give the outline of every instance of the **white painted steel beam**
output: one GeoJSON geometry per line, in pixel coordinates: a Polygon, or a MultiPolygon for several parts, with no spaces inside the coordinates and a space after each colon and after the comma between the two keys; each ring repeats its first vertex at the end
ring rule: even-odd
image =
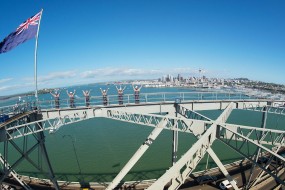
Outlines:
{"type": "Polygon", "coordinates": [[[178,106],[178,110],[177,110],[180,115],[188,119],[193,119],[202,120],[211,121],[211,119],[193,110],[191,110],[185,107],[180,104],[178,106]]]}
{"type": "Polygon", "coordinates": [[[208,125],[209,127],[212,123],[213,122],[197,120],[180,118],[168,116],[164,116],[151,114],[142,114],[130,113],[120,110],[108,110],[107,112],[107,116],[108,118],[127,122],[132,123],[154,127],[157,127],[161,120],[166,119],[167,121],[167,125],[165,125],[164,129],[166,129],[174,131],[179,131],[183,132],[197,134],[195,133],[203,133],[207,128],[208,125]],[[201,126],[203,127],[199,129],[195,129],[195,126],[201,126]],[[202,130],[202,132],[198,132],[200,131],[198,130],[202,130]]]}
{"type": "Polygon", "coordinates": [[[45,119],[31,122],[7,128],[6,129],[7,136],[7,140],[19,138],[25,136],[32,134],[36,134],[36,133],[48,130],[52,130],[57,129],[61,126],[89,119],[83,112],[83,115],[75,114],[70,115],[66,115],[62,117],[50,119],[45,119]]]}
{"type": "Polygon", "coordinates": [[[166,185],[171,182],[172,183],[170,187],[168,188],[169,190],[178,189],[184,182],[189,175],[196,167],[205,154],[207,150],[211,145],[212,143],[211,139],[215,136],[216,126],[212,125],[201,137],[176,163],[168,170],[156,181],[148,188],[146,189],[151,190],[163,190],[166,185]],[[185,170],[181,171],[183,167],[184,169],[185,170]]]}
{"type": "MultiPolygon", "coordinates": [[[[235,190],[239,189],[238,188],[236,184],[234,182],[232,177],[231,177],[226,169],[220,160],[214,152],[210,146],[207,151],[209,155],[210,155],[221,171],[224,175],[229,181],[235,190]]],[[[216,124],[217,123],[221,122],[225,122],[228,118],[230,114],[233,109],[234,104],[232,102],[215,122],[214,120],[213,122],[216,124]]],[[[187,118],[188,115],[187,112],[189,113],[190,112],[199,116],[200,118],[205,119],[209,121],[213,121],[212,120],[211,119],[196,112],[188,109],[181,106],[180,107],[180,114],[185,117],[187,118]]]]}
{"type": "Polygon", "coordinates": [[[124,177],[131,169],[137,162],[147,150],[151,144],[155,141],[158,136],[162,131],[164,126],[167,124],[167,120],[165,119],[163,119],[159,124],[151,133],[146,140],[139,148],[136,152],[128,162],[122,169],[119,173],[109,185],[106,189],[107,190],[111,190],[115,188],[120,182],[124,177]]]}
{"type": "Polygon", "coordinates": [[[4,165],[2,166],[6,166],[7,167],[9,172],[24,189],[29,190],[33,190],[27,185],[28,184],[24,182],[26,181],[21,180],[19,176],[21,176],[17,174],[5,160],[1,154],[0,155],[0,162],[4,165]]]}
{"type": "MultiPolygon", "coordinates": [[[[268,174],[274,178],[278,183],[285,185],[285,182],[279,178],[276,174],[266,168],[266,166],[264,166],[256,162],[257,161],[253,158],[253,154],[249,149],[250,145],[253,145],[262,150],[275,157],[279,159],[283,162],[285,162],[285,158],[276,153],[268,148],[264,146],[259,142],[251,139],[240,134],[230,130],[230,129],[225,128],[221,125],[220,127],[223,128],[231,133],[232,133],[232,138],[228,139],[223,139],[223,137],[222,136],[218,137],[219,140],[223,142],[228,146],[230,147],[243,156],[258,166],[268,174]],[[237,139],[241,139],[244,141],[240,144],[237,143],[237,139]]],[[[279,140],[283,141],[283,138],[279,140]]],[[[280,144],[284,143],[285,142],[281,142],[280,144]]]]}
{"type": "MultiPolygon", "coordinates": [[[[263,169],[254,180],[250,187],[254,187],[256,184],[260,182],[262,177],[264,176],[265,172],[263,169]]],[[[266,164],[265,169],[269,169],[267,168],[269,167],[272,160],[273,160],[273,156],[272,155],[266,164]]],[[[277,146],[274,152],[277,153],[278,153],[278,152],[282,146],[280,145],[278,146],[277,146]]],[[[284,142],[284,138],[283,137],[282,142],[284,142]]]]}
{"type": "Polygon", "coordinates": [[[212,149],[213,148],[208,148],[207,153],[208,151],[208,153],[211,157],[213,160],[217,165],[220,170],[228,180],[231,184],[234,189],[236,190],[240,189],[236,186],[238,185],[233,181],[233,179],[230,175],[226,169],[223,164],[217,156],[212,149]]]}
{"type": "MultiPolygon", "coordinates": [[[[152,185],[147,190],[163,190],[165,186],[169,183],[171,183],[168,189],[171,190],[176,190],[184,183],[186,179],[189,175],[193,171],[209,149],[216,138],[216,134],[217,130],[216,130],[218,122],[225,122],[233,109],[234,104],[230,103],[227,107],[214,123],[206,130],[204,134],[200,136],[198,140],[173,166],[152,185]]],[[[219,164],[218,164],[224,172],[229,178],[231,183],[235,189],[238,189],[229,176],[225,169],[219,161],[215,156],[210,150],[210,153],[219,164]]]]}
{"type": "Polygon", "coordinates": [[[267,108],[267,111],[266,111],[268,113],[279,115],[285,115],[285,107],[275,107],[266,105],[262,106],[259,106],[258,105],[254,106],[244,107],[243,109],[251,111],[260,112],[266,112],[263,110],[265,109],[263,108],[267,108]]]}
{"type": "MultiPolygon", "coordinates": [[[[151,126],[155,127],[164,116],[159,116],[151,114],[137,114],[125,112],[121,110],[104,109],[100,108],[95,110],[80,110],[69,115],[59,115],[59,117],[52,118],[38,121],[7,128],[9,139],[13,139],[21,137],[27,135],[36,133],[40,131],[49,130],[56,130],[63,125],[65,125],[76,122],[96,117],[105,117],[134,123],[151,126]],[[38,122],[44,123],[42,124],[44,125],[36,130],[35,129],[34,125],[38,125],[38,122]],[[26,133],[24,131],[27,129],[26,133]]],[[[208,124],[211,125],[211,122],[202,121],[190,119],[178,119],[175,117],[169,117],[169,122],[166,128],[172,130],[176,130],[184,132],[192,132],[195,134],[199,133],[199,134],[203,133],[207,129],[204,127],[208,124]],[[176,127],[171,124],[171,120],[176,120],[181,128],[176,129],[176,127]],[[204,124],[203,130],[197,131],[198,127],[193,127],[196,125],[200,126],[204,124]],[[191,126],[190,128],[185,125],[191,126]]],[[[240,129],[245,128],[251,129],[249,126],[245,126],[226,124],[222,124],[227,126],[236,127],[240,129]]],[[[273,132],[278,132],[277,130],[267,129],[265,130],[273,132]]],[[[255,128],[255,132],[261,129],[259,128],[255,128]]],[[[183,112],[187,111],[186,107],[183,112]]],[[[207,119],[207,117],[204,118],[207,119]]]]}
{"type": "MultiPolygon", "coordinates": [[[[278,145],[285,146],[285,142],[281,142],[281,139],[285,137],[285,131],[273,129],[265,128],[252,127],[248,126],[244,126],[232,124],[227,124],[223,123],[221,125],[233,131],[242,135],[255,141],[257,141],[261,144],[268,145],[276,146],[278,145]]],[[[225,134],[223,134],[225,138],[229,139],[232,134],[230,131],[225,131],[225,134]]]]}
{"type": "Polygon", "coordinates": [[[226,108],[220,116],[216,119],[215,123],[217,124],[221,123],[225,123],[232,111],[234,107],[234,103],[232,101],[226,108]]]}
{"type": "MultiPolygon", "coordinates": [[[[227,144],[231,144],[229,143],[234,142],[233,144],[237,144],[234,141],[237,139],[243,139],[243,142],[246,142],[241,145],[236,145],[236,148],[241,149],[241,148],[245,143],[249,143],[255,145],[255,146],[260,148],[265,151],[270,153],[272,155],[284,161],[285,161],[285,158],[277,154],[268,148],[264,146],[257,140],[253,140],[236,132],[221,125],[220,127],[224,129],[232,134],[233,138],[229,139],[225,139],[221,136],[218,133],[218,136],[220,136],[219,139],[227,144]]],[[[280,140],[282,140],[281,138],[280,140]]]]}
{"type": "MultiPolygon", "coordinates": [[[[82,106],[77,108],[66,108],[66,107],[59,109],[42,109],[43,119],[52,118],[56,118],[61,116],[68,115],[76,113],[80,113],[84,111],[88,114],[89,118],[93,111],[97,113],[95,114],[100,114],[98,110],[110,109],[117,110],[115,109],[123,110],[127,112],[134,112],[142,114],[152,113],[156,113],[165,112],[174,113],[175,111],[173,104],[175,102],[162,102],[160,101],[158,102],[145,103],[137,104],[112,105],[106,106],[96,106],[86,107],[82,106]]],[[[225,109],[228,105],[232,101],[236,103],[236,108],[240,109],[247,108],[253,108],[265,106],[272,103],[270,100],[192,100],[190,101],[183,101],[182,106],[190,110],[206,110],[221,109],[225,109]]],[[[102,116],[105,117],[104,113],[102,111],[102,116]]]]}
{"type": "MultiPolygon", "coordinates": [[[[214,152],[210,147],[207,151],[212,158],[215,162],[221,171],[228,180],[232,186],[235,190],[236,190],[240,189],[238,188],[236,182],[235,184],[232,177],[231,177],[226,169],[222,163],[214,152]]],[[[234,107],[234,103],[232,101],[228,106],[223,112],[217,119],[218,120],[214,121],[214,124],[225,123],[230,115],[234,107]]]]}

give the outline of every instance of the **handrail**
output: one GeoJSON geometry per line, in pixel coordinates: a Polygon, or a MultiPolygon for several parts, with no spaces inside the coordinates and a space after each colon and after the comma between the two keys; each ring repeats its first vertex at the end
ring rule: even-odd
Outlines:
{"type": "MultiPolygon", "coordinates": [[[[208,92],[202,92],[198,91],[196,92],[169,92],[147,93],[141,93],[139,97],[139,102],[141,103],[162,102],[166,102],[173,101],[177,98],[180,98],[183,103],[183,101],[198,100],[225,100],[236,99],[241,100],[246,99],[250,99],[251,97],[244,95],[239,92],[231,92],[227,91],[215,92],[212,91],[208,92]]],[[[0,107],[0,115],[3,114],[12,115],[20,113],[24,110],[32,110],[35,106],[34,102],[26,102],[24,103],[17,103],[13,105],[6,106],[0,107]]],[[[42,109],[49,109],[56,108],[55,101],[53,100],[40,100],[37,106],[42,109]]],[[[123,94],[123,104],[132,104],[137,103],[134,94],[123,94]]],[[[94,106],[103,105],[103,100],[102,96],[90,96],[90,106],[94,106]]],[[[85,97],[74,98],[74,103],[76,107],[86,107],[86,102],[85,97]]],[[[107,105],[115,105],[119,104],[118,99],[118,95],[108,95],[107,99],[108,101],[107,105]]],[[[70,107],[69,99],[59,99],[59,108],[66,108],[70,107]]]]}

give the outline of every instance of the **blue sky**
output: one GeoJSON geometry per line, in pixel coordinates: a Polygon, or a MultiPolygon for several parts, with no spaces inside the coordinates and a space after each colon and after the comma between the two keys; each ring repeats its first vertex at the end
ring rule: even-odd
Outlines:
{"type": "MultiPolygon", "coordinates": [[[[169,73],[175,75],[179,73],[186,77],[196,75],[199,68],[204,69],[204,74],[209,77],[221,77],[225,78],[246,77],[255,80],[285,84],[285,0],[253,0],[249,1],[219,0],[166,0],[162,1],[154,0],[60,0],[1,0],[0,5],[0,42],[24,21],[44,8],[40,31],[38,55],[38,71],[39,89],[44,88],[65,86],[115,80],[153,78],[157,78],[169,73]]],[[[0,55],[0,96],[33,90],[34,54],[35,39],[32,39],[8,52],[0,55]]]]}

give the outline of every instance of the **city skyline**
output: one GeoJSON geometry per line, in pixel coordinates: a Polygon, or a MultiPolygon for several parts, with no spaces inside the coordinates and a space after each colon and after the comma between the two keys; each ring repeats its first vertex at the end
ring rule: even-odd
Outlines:
{"type": "MultiPolygon", "coordinates": [[[[87,1],[57,1],[53,0],[44,2],[29,0],[24,3],[19,0],[7,1],[0,1],[1,6],[6,8],[0,13],[1,24],[0,33],[0,42],[13,31],[25,20],[44,8],[40,31],[38,55],[38,79],[39,89],[109,81],[133,79],[148,79],[157,78],[164,74],[199,75],[199,68],[203,69],[207,77],[226,78],[233,78],[244,77],[253,80],[285,84],[285,79],[283,75],[285,55],[285,27],[283,23],[285,2],[281,1],[241,1],[237,2],[225,1],[87,1]]],[[[35,39],[32,39],[10,51],[0,55],[1,70],[0,81],[0,95],[7,95],[34,90],[33,73],[35,39]]]]}

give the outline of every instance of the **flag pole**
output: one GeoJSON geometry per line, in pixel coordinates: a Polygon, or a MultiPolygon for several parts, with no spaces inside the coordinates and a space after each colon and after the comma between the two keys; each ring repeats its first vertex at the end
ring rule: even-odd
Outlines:
{"type": "Polygon", "coordinates": [[[37,56],[38,42],[38,38],[40,26],[41,18],[42,18],[43,8],[41,11],[41,15],[39,20],[37,32],[36,36],[35,49],[35,54],[34,69],[34,74],[35,90],[36,106],[37,108],[38,106],[38,92],[37,77],[37,56]]]}

